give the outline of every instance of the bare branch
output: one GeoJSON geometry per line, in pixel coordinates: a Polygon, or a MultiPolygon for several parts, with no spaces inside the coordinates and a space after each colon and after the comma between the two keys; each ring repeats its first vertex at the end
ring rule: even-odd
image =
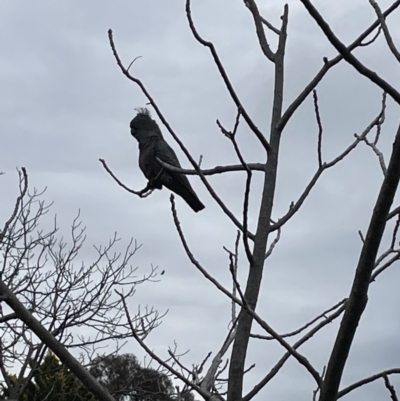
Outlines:
{"type": "MultiPolygon", "coordinates": [[[[159,108],[141,81],[131,75],[123,65],[116,50],[115,43],[114,43],[112,30],[110,29],[108,33],[111,48],[118,65],[125,76],[129,79],[137,84],[149,101],[149,102],[155,110],[158,116],[174,139],[178,144],[200,177],[210,194],[224,212],[239,229],[243,231],[243,226],[220,198],[216,193],[205,177],[202,173],[199,166],[193,158],[190,153],[173,130],[161,112],[159,108]]],[[[254,236],[249,233],[249,238],[253,240],[254,236]]]]}
{"type": "Polygon", "coordinates": [[[20,179],[22,190],[21,188],[20,194],[17,199],[15,205],[14,210],[9,219],[8,219],[0,233],[0,245],[3,241],[5,236],[7,235],[10,224],[12,223],[16,216],[21,205],[22,201],[26,194],[28,186],[28,176],[25,168],[23,167],[21,168],[22,174],[20,173],[20,179]]]}
{"type": "MultiPolygon", "coordinates": [[[[287,123],[294,113],[331,68],[340,62],[344,57],[340,54],[331,60],[325,59],[323,67],[320,70],[310,82],[288,107],[282,117],[278,124],[277,129],[282,132],[287,123]]],[[[379,19],[378,19],[373,23],[356,39],[347,47],[347,51],[350,52],[362,45],[362,41],[366,38],[378,27],[380,27],[379,19]]],[[[400,0],[396,0],[383,14],[386,18],[389,15],[400,6],[400,0]]]]}
{"type": "MultiPolygon", "coordinates": [[[[209,169],[201,169],[201,171],[204,176],[211,175],[220,174],[230,172],[246,171],[246,168],[242,164],[238,165],[217,166],[213,168],[209,169]]],[[[176,167],[166,163],[157,157],[157,161],[167,170],[178,173],[188,175],[199,175],[197,171],[192,169],[184,169],[176,167]]],[[[265,164],[259,163],[246,163],[247,166],[250,170],[264,172],[265,170],[265,164]]]]}
{"type": "MultiPolygon", "coordinates": [[[[283,356],[278,362],[271,370],[247,395],[243,397],[243,401],[248,401],[252,399],[259,391],[275,377],[286,362],[292,354],[290,352],[286,352],[283,356]]],[[[321,322],[312,329],[298,341],[293,345],[294,350],[298,348],[307,341],[315,334],[324,327],[330,323],[342,314],[345,309],[345,303],[335,312],[330,316],[321,322]]],[[[318,387],[320,385],[317,383],[318,387]]]]}
{"type": "MultiPolygon", "coordinates": [[[[369,69],[362,64],[336,36],[322,16],[312,4],[310,0],[301,0],[301,1],[309,13],[321,28],[327,38],[336,49],[350,65],[352,65],[360,74],[365,76],[391,96],[396,103],[400,104],[400,93],[395,88],[382,78],[375,72],[369,69]]],[[[392,6],[395,4],[400,5],[400,2],[395,2],[392,6]]]]}
{"type": "Polygon", "coordinates": [[[252,172],[248,167],[241,153],[235,138],[239,124],[240,119],[241,111],[242,110],[238,109],[235,123],[233,131],[229,132],[224,128],[217,119],[217,124],[225,136],[230,139],[234,147],[236,153],[243,167],[247,173],[247,177],[245,187],[244,199],[243,208],[243,241],[246,254],[248,261],[252,264],[254,259],[248,243],[248,215],[249,201],[252,172]]]}
{"type": "Polygon", "coordinates": [[[198,42],[204,46],[209,48],[215,62],[222,78],[237,108],[241,110],[243,116],[247,124],[257,137],[267,152],[269,151],[270,146],[267,140],[263,134],[253,122],[240,101],[232,85],[220,60],[218,55],[212,42],[209,42],[205,40],[200,36],[195,27],[191,14],[190,4],[190,0],[186,0],[186,11],[189,24],[191,30],[195,38],[198,42]]]}
{"type": "Polygon", "coordinates": [[[400,374],[400,368],[392,368],[394,369],[389,369],[373,375],[354,383],[343,389],[338,392],[337,398],[340,398],[346,395],[352,391],[376,380],[392,374],[400,374]]]}
{"type": "MultiPolygon", "coordinates": [[[[268,30],[269,29],[273,32],[278,35],[280,34],[280,30],[272,25],[270,22],[260,15],[259,16],[259,17],[263,24],[267,26],[268,30]]],[[[250,9],[249,4],[247,1],[244,1],[245,5],[248,9],[250,9]]]]}
{"type": "Polygon", "coordinates": [[[369,0],[370,3],[374,9],[377,15],[385,36],[385,38],[389,48],[394,56],[397,60],[399,63],[400,61],[400,54],[395,45],[392,38],[386,23],[385,18],[379,6],[376,2],[375,0],[369,0]]]}
{"type": "Polygon", "coordinates": [[[317,382],[320,385],[321,380],[318,374],[307,359],[296,351],[277,333],[262,319],[248,306],[247,301],[243,304],[244,296],[237,281],[234,276],[233,276],[242,300],[241,301],[235,297],[203,268],[199,262],[195,259],[188,246],[180,225],[175,206],[173,193],[171,195],[170,200],[175,224],[182,243],[187,254],[190,260],[203,274],[210,281],[222,292],[241,306],[245,308],[248,312],[257,322],[265,330],[271,335],[285,348],[307,369],[317,382]]]}
{"type": "Polygon", "coordinates": [[[382,173],[385,177],[387,170],[386,165],[385,163],[383,154],[378,148],[374,142],[370,142],[367,138],[368,137],[365,137],[361,140],[366,143],[365,144],[371,148],[378,158],[382,173]]]}
{"type": "Polygon", "coordinates": [[[400,216],[398,216],[393,232],[391,244],[391,249],[394,249],[396,242],[397,242],[396,239],[400,224],[400,216]]]}
{"type": "Polygon", "coordinates": [[[272,253],[275,247],[279,241],[281,237],[281,227],[278,227],[276,236],[272,242],[267,252],[266,251],[265,259],[267,259],[272,253]]]}
{"type": "Polygon", "coordinates": [[[99,159],[105,169],[118,184],[120,186],[129,192],[143,198],[143,197],[147,197],[153,191],[153,187],[152,189],[151,186],[150,182],[147,184],[145,188],[139,191],[136,191],[131,189],[121,182],[113,173],[109,168],[104,159],[99,159]]]}
{"type": "Polygon", "coordinates": [[[387,217],[387,220],[389,220],[396,216],[400,213],[400,206],[397,207],[390,212],[387,217]]]}
{"type": "Polygon", "coordinates": [[[318,97],[317,92],[314,88],[313,92],[314,108],[314,109],[316,116],[317,123],[318,127],[318,138],[317,145],[318,165],[320,169],[322,165],[322,137],[323,131],[321,119],[319,110],[318,101],[318,97]]]}
{"type": "MultiPolygon", "coordinates": [[[[236,251],[232,252],[225,247],[222,248],[228,253],[229,257],[229,268],[230,272],[233,272],[233,275],[237,276],[239,248],[238,250],[240,238],[241,231],[237,231],[237,234],[235,244],[235,250],[236,251]]],[[[235,325],[237,323],[236,308],[236,302],[232,300],[231,307],[231,319],[232,325],[235,321],[235,325]]],[[[235,298],[236,296],[236,287],[234,281],[233,283],[232,294],[235,298]]]]}
{"type": "Polygon", "coordinates": [[[382,105],[381,109],[381,113],[380,120],[377,125],[376,128],[376,133],[375,138],[373,143],[376,145],[377,145],[380,137],[382,126],[385,121],[386,115],[386,104],[387,96],[386,92],[383,92],[382,97],[381,105],[382,105]]]}
{"type": "MultiPolygon", "coordinates": [[[[282,338],[285,338],[294,336],[299,334],[306,329],[322,318],[327,318],[326,315],[330,312],[334,311],[335,310],[344,304],[347,300],[347,297],[323,312],[319,315],[314,318],[310,321],[305,324],[301,327],[300,328],[288,333],[282,334],[281,335],[282,338]]],[[[266,340],[274,340],[274,337],[270,336],[266,336],[255,334],[250,335],[254,338],[256,338],[266,340]]]]}
{"type": "Polygon", "coordinates": [[[304,191],[296,202],[291,204],[290,208],[286,215],[279,219],[277,223],[273,224],[271,228],[271,232],[276,230],[281,227],[298,211],[324,171],[327,169],[332,167],[338,163],[342,160],[352,151],[356,148],[360,141],[364,140],[373,127],[378,125],[381,121],[382,114],[383,114],[387,103],[383,103],[382,108],[380,112],[366,128],[361,135],[355,134],[355,140],[340,154],[335,158],[329,162],[325,162],[316,172],[309,183],[306,187],[304,191]]]}
{"type": "Polygon", "coordinates": [[[116,290],[117,294],[119,294],[121,298],[124,308],[126,315],[128,321],[131,326],[132,335],[139,344],[146,352],[149,356],[166,369],[186,384],[191,388],[198,392],[205,400],[212,400],[213,398],[212,394],[211,394],[189,380],[183,375],[164,361],[148,347],[141,338],[137,335],[135,327],[133,326],[129,311],[124,296],[116,290]]]}
{"type": "MultiPolygon", "coordinates": [[[[253,0],[244,0],[245,4],[250,11],[253,17],[256,29],[256,31],[260,46],[264,54],[270,61],[274,62],[275,58],[275,54],[271,50],[266,37],[263,26],[263,22],[258,9],[256,2],[253,0]]],[[[280,33],[279,29],[277,33],[280,33]]]]}
{"type": "Polygon", "coordinates": [[[19,318],[45,343],[46,343],[58,357],[79,379],[99,400],[106,401],[115,401],[114,399],[105,388],[100,385],[79,363],[55,337],[45,329],[43,325],[29,312],[4,283],[1,279],[0,282],[0,293],[7,297],[6,303],[17,313],[19,318]]]}
{"type": "Polygon", "coordinates": [[[385,386],[388,390],[390,394],[392,401],[398,401],[398,399],[394,386],[391,384],[387,375],[384,375],[383,377],[385,385],[385,386]]]}
{"type": "MultiPolygon", "coordinates": [[[[15,313],[11,313],[0,317],[0,323],[4,323],[9,321],[12,320],[17,319],[18,317],[15,313]]],[[[6,299],[6,297],[5,297],[1,300],[5,301],[6,299]]]]}
{"type": "Polygon", "coordinates": [[[221,363],[223,357],[229,348],[233,341],[235,336],[236,330],[236,321],[234,321],[222,346],[213,359],[211,364],[208,370],[201,383],[201,387],[209,392],[217,376],[217,370],[221,363]]]}
{"type": "Polygon", "coordinates": [[[375,35],[369,41],[361,43],[359,46],[360,47],[366,47],[370,45],[376,41],[376,40],[379,36],[382,31],[382,27],[380,26],[379,26],[377,31],[375,35]]]}
{"type": "Polygon", "coordinates": [[[381,186],[379,193],[369,225],[358,263],[348,303],[339,329],[328,365],[325,379],[321,391],[321,401],[333,400],[332,397],[337,394],[343,371],[359,321],[365,308],[367,301],[367,296],[371,277],[378,251],[386,225],[386,219],[389,212],[399,183],[400,175],[400,125],[397,131],[389,164],[386,175],[381,186]]]}
{"type": "Polygon", "coordinates": [[[370,281],[370,283],[374,282],[376,279],[378,275],[379,275],[392,265],[392,264],[400,259],[400,251],[396,251],[394,256],[391,258],[385,263],[380,267],[375,270],[371,276],[370,281]]]}
{"type": "MultiPolygon", "coordinates": [[[[228,399],[233,400],[241,399],[243,395],[243,373],[245,369],[246,357],[254,315],[258,301],[264,267],[267,243],[271,225],[271,217],[276,186],[278,158],[281,133],[277,127],[282,115],[284,72],[284,57],[287,37],[288,7],[286,3],[282,17],[282,26],[278,41],[278,47],[276,52],[274,65],[275,75],[273,94],[270,140],[271,147],[269,152],[265,171],[260,210],[258,217],[256,233],[253,250],[254,263],[250,264],[245,292],[246,306],[240,311],[236,336],[233,345],[229,368],[228,399]]],[[[308,361],[294,356],[299,362],[306,365],[308,361]]],[[[276,338],[279,342],[283,341],[282,345],[286,347],[284,340],[276,338]]],[[[306,368],[312,370],[311,366],[306,368]]]]}
{"type": "Polygon", "coordinates": [[[172,193],[170,197],[171,204],[171,208],[175,225],[176,228],[181,241],[187,255],[192,264],[210,281],[223,293],[235,302],[241,305],[241,301],[235,297],[223,286],[203,268],[201,264],[196,260],[189,247],[186,240],[181,227],[178,217],[175,205],[174,196],[172,193]]]}

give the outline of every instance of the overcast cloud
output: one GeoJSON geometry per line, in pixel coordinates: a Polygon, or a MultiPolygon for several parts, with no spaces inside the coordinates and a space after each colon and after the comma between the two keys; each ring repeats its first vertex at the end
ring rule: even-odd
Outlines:
{"type": "MultiPolygon", "coordinates": [[[[89,264],[95,253],[92,244],[106,244],[116,231],[122,240],[118,248],[122,251],[132,237],[143,245],[133,260],[143,275],[152,264],[165,272],[160,281],[138,287],[132,310],[140,304],[153,306],[161,312],[170,309],[162,324],[147,340],[150,346],[164,357],[175,340],[181,351],[191,350],[182,360],[189,365],[200,363],[209,351],[217,352],[226,334],[230,318],[230,303],[191,265],[178,238],[171,215],[168,190],[157,191],[143,200],[120,189],[97,161],[103,157],[117,176],[132,188],[141,189],[147,184],[137,165],[137,142],[129,135],[129,123],[137,108],[147,103],[139,88],[120,73],[108,44],[107,30],[112,27],[117,48],[125,65],[138,56],[131,73],[140,78],[195,159],[203,154],[203,167],[238,163],[230,142],[221,135],[214,121],[218,118],[227,128],[233,126],[236,110],[207,49],[194,41],[187,23],[183,1],[112,1],[84,0],[26,2],[3,0],[0,4],[1,171],[7,173],[0,178],[2,205],[0,213],[3,222],[10,214],[17,192],[17,168],[27,167],[31,187],[46,188],[45,200],[55,203],[51,211],[57,214],[61,233],[66,234],[79,209],[87,231],[87,241],[80,258],[89,264]]],[[[279,332],[291,331],[348,295],[361,245],[358,230],[365,232],[383,175],[372,151],[361,144],[349,157],[332,170],[327,171],[299,213],[283,228],[281,240],[266,265],[258,312],[279,332]]],[[[193,18],[202,37],[213,41],[241,100],[260,129],[268,133],[272,97],[273,69],[259,49],[251,16],[241,1],[193,1],[193,18]]],[[[399,266],[395,265],[372,285],[368,305],[351,352],[342,387],[365,376],[400,365],[399,326],[399,266]]],[[[332,69],[318,88],[324,129],[323,154],[327,162],[352,142],[354,133],[361,133],[380,110],[381,91],[343,62],[332,69]]],[[[182,226],[196,259],[227,287],[231,287],[227,255],[221,247],[233,248],[237,231],[214,202],[198,178],[189,177],[206,209],[195,215],[180,198],[176,200],[182,226]]],[[[317,169],[316,141],[317,129],[310,97],[289,123],[283,135],[274,218],[283,216],[317,169]]],[[[292,0],[290,4],[284,104],[288,105],[322,66],[322,57],[336,54],[298,0],[292,0]]],[[[368,1],[318,1],[314,2],[343,41],[348,44],[376,18],[368,1]]],[[[296,361],[289,361],[277,379],[255,399],[310,400],[315,386],[312,378],[296,361]]],[[[361,60],[396,86],[400,80],[399,68],[381,37],[374,46],[356,51],[361,60]]],[[[253,341],[247,363],[256,365],[245,381],[250,390],[283,353],[282,347],[253,341]]],[[[242,172],[210,177],[211,182],[232,211],[240,218],[245,176],[242,172]]],[[[336,321],[300,349],[320,372],[326,363],[338,325],[336,321]]],[[[264,154],[257,140],[243,122],[237,137],[247,162],[264,162],[264,154]]],[[[389,100],[381,147],[387,158],[398,122],[398,107],[389,100]]],[[[348,395],[347,400],[388,399],[387,391],[380,381],[348,395]]],[[[251,228],[254,232],[261,190],[261,173],[255,173],[251,198],[251,228]]],[[[259,2],[262,14],[278,26],[283,4],[279,1],[259,2]]],[[[168,142],[175,148],[184,168],[191,166],[151,109],[168,142]]],[[[400,46],[399,13],[388,19],[396,43],[400,46]]],[[[245,254],[241,254],[240,277],[247,276],[245,254]]],[[[124,351],[143,355],[134,341],[124,351]]],[[[383,9],[392,3],[387,0],[379,2],[383,9]]],[[[400,381],[392,378],[399,390],[400,381]]]]}

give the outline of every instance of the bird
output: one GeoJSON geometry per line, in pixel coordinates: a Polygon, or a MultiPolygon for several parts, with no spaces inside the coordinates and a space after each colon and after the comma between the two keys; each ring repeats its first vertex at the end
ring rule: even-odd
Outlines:
{"type": "Polygon", "coordinates": [[[144,175],[149,181],[151,188],[160,189],[164,186],[176,194],[182,197],[191,208],[196,212],[203,210],[205,207],[192,188],[186,175],[168,170],[162,167],[157,159],[175,167],[182,168],[174,151],[163,138],[161,131],[157,123],[151,118],[151,114],[147,108],[139,108],[136,116],[130,121],[130,131],[132,136],[138,141],[139,147],[139,166],[144,175]]]}

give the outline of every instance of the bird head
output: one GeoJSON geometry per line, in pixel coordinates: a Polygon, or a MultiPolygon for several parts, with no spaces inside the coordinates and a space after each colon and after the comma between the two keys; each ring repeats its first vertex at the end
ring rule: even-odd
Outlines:
{"type": "Polygon", "coordinates": [[[130,127],[131,135],[136,138],[139,142],[144,141],[151,137],[157,137],[162,138],[161,132],[157,124],[151,117],[149,110],[145,108],[139,108],[137,114],[130,123],[130,127]]]}

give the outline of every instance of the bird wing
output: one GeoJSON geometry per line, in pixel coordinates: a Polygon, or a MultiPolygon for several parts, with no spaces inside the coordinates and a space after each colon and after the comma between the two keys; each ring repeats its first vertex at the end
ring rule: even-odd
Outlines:
{"type": "MultiPolygon", "coordinates": [[[[172,166],[176,167],[181,168],[179,161],[173,149],[163,140],[159,141],[158,140],[154,150],[155,154],[155,157],[172,166]]],[[[191,189],[191,186],[186,176],[186,175],[181,174],[169,171],[167,173],[177,182],[191,189]]]]}
{"type": "MultiPolygon", "coordinates": [[[[165,169],[161,175],[159,181],[166,187],[183,198],[194,211],[197,212],[201,210],[205,207],[198,198],[195,192],[194,192],[186,175],[173,172],[165,169]]],[[[164,162],[172,166],[181,168],[180,164],[176,155],[172,148],[163,140],[157,142],[154,148],[154,156],[164,162]]]]}

